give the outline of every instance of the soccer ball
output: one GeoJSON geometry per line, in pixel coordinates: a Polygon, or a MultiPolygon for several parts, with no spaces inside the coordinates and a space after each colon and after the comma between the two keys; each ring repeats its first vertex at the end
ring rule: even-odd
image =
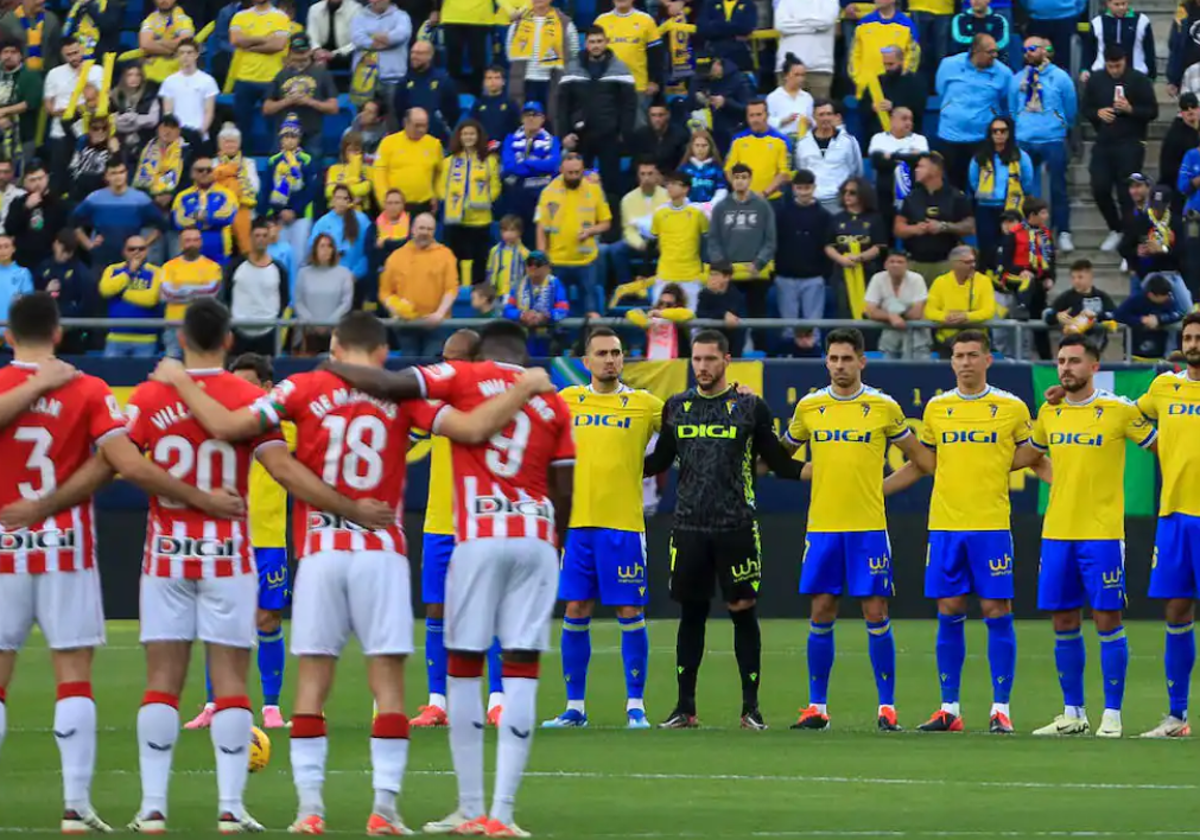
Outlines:
{"type": "Polygon", "coordinates": [[[260,772],[268,766],[271,755],[271,742],[268,736],[258,727],[252,727],[251,732],[249,755],[249,772],[254,773],[260,772]]]}

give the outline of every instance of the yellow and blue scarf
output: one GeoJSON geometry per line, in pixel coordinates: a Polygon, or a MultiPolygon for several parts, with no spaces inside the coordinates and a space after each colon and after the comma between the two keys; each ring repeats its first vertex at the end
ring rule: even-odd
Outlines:
{"type": "MultiPolygon", "coordinates": [[[[1019,159],[1007,163],[1007,186],[1004,209],[1020,212],[1024,197],[1023,188],[1021,182],[1021,164],[1019,159]]],[[[995,182],[996,174],[993,161],[994,157],[989,157],[986,163],[980,167],[978,195],[989,196],[995,196],[995,182]]]]}
{"type": "Polygon", "coordinates": [[[31,22],[26,13],[23,6],[18,6],[15,15],[23,27],[26,37],[26,65],[30,70],[44,71],[43,42],[46,18],[44,10],[38,13],[36,20],[31,22]]]}
{"type": "Polygon", "coordinates": [[[156,139],[147,144],[140,157],[134,181],[134,186],[147,192],[152,196],[172,193],[179,187],[183,168],[182,141],[177,141],[165,147],[156,139]]]}
{"type": "Polygon", "coordinates": [[[280,151],[279,158],[272,172],[272,187],[270,197],[271,206],[287,207],[292,199],[300,190],[303,186],[302,166],[299,150],[291,151],[280,151]]]}
{"type": "Polygon", "coordinates": [[[363,55],[354,69],[351,81],[349,93],[352,103],[359,108],[374,97],[378,86],[379,78],[379,71],[378,52],[374,50],[367,50],[363,55]]]}
{"type": "Polygon", "coordinates": [[[101,33],[94,15],[103,15],[107,8],[107,0],[76,0],[70,9],[64,23],[63,34],[64,39],[76,38],[82,45],[85,59],[94,58],[101,33]]]}
{"type": "Polygon", "coordinates": [[[478,210],[491,209],[491,198],[489,192],[488,162],[479,160],[475,154],[461,153],[452,157],[446,174],[444,220],[446,224],[460,224],[467,209],[478,210]],[[484,176],[480,179],[480,167],[484,176]]]}

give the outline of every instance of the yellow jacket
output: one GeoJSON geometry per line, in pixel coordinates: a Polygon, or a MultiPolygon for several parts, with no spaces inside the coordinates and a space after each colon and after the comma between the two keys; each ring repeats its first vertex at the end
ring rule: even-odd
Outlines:
{"type": "MultiPolygon", "coordinates": [[[[993,319],[996,315],[996,304],[992,283],[988,276],[977,271],[967,283],[959,283],[952,270],[936,278],[930,287],[925,309],[925,317],[931,321],[944,322],[946,315],[951,312],[964,312],[969,322],[980,322],[993,319]]],[[[960,328],[937,330],[937,340],[943,342],[952,337],[960,328]]]]}
{"type": "Polygon", "coordinates": [[[403,130],[385,137],[378,148],[372,176],[378,206],[382,207],[388,190],[394,188],[399,189],[403,194],[407,203],[425,203],[433,200],[440,177],[444,154],[441,142],[431,135],[426,135],[417,141],[413,142],[403,130]]]}
{"type": "Polygon", "coordinates": [[[904,53],[904,72],[916,72],[920,59],[920,50],[915,23],[906,15],[898,11],[892,19],[883,19],[877,11],[862,17],[854,32],[854,41],[850,58],[849,73],[856,83],[858,96],[862,96],[868,84],[883,73],[882,50],[887,47],[897,47],[904,53]]]}
{"type": "Polygon", "coordinates": [[[387,260],[381,274],[378,299],[397,317],[411,319],[428,316],[438,309],[445,295],[457,292],[459,285],[458,265],[453,253],[449,248],[436,242],[424,249],[418,247],[415,241],[410,241],[393,253],[387,260]]]}

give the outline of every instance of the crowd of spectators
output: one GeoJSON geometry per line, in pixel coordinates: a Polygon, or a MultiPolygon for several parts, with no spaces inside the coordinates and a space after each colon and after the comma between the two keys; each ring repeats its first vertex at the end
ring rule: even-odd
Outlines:
{"type": "MultiPolygon", "coordinates": [[[[871,344],[888,357],[924,357],[939,350],[961,325],[1005,316],[1103,335],[1113,322],[1131,325],[1137,355],[1160,356],[1171,349],[1166,327],[1191,308],[1200,274],[1200,0],[1185,0],[1170,36],[1166,83],[1180,110],[1164,142],[1157,180],[1145,176],[1147,127],[1159,116],[1155,38],[1149,19],[1124,0],[1105,0],[1098,15],[1080,0],[582,0],[559,6],[548,0],[246,0],[148,0],[133,38],[129,0],[81,0],[49,8],[44,0],[0,1],[0,321],[15,295],[49,289],[67,316],[122,319],[120,326],[71,332],[70,349],[125,357],[179,352],[172,332],[136,321],[178,317],[189,300],[218,295],[244,324],[235,331],[239,350],[319,353],[328,347],[329,329],[313,325],[280,337],[268,322],[287,317],[327,324],[354,307],[411,323],[394,340],[404,354],[434,354],[454,315],[511,318],[527,326],[537,354],[564,352],[574,341],[564,317],[625,314],[647,358],[683,354],[692,318],[722,320],[738,354],[810,356],[821,352],[815,330],[743,329],[745,317],[846,318],[878,323],[871,344]],[[1109,232],[1099,247],[1119,254],[1132,280],[1122,305],[1095,289],[1091,263],[1074,260],[1067,290],[1056,289],[1058,262],[1075,250],[1068,185],[1071,148],[1085,125],[1093,142],[1087,169],[1092,199],[1109,232]],[[921,319],[940,323],[933,331],[907,325],[921,319]]],[[[1006,355],[1048,354],[1044,332],[1026,347],[997,334],[1006,355]]]]}

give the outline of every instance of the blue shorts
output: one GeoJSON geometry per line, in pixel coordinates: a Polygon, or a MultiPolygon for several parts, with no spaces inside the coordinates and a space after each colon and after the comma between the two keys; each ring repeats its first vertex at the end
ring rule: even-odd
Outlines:
{"type": "Polygon", "coordinates": [[[455,547],[455,537],[451,534],[436,534],[424,533],[423,538],[422,561],[422,603],[427,604],[445,604],[445,587],[449,563],[455,547]]]}
{"type": "Polygon", "coordinates": [[[1187,598],[1194,599],[1200,597],[1200,518],[1176,512],[1158,519],[1154,552],[1150,576],[1149,597],[1159,599],[1187,598]]]}
{"type": "Polygon", "coordinates": [[[643,606],[648,602],[647,587],[645,533],[602,528],[573,528],[568,531],[559,582],[559,599],[565,601],[599,600],[605,606],[643,606]]]}
{"type": "Polygon", "coordinates": [[[1041,546],[1038,588],[1038,609],[1045,611],[1063,611],[1079,609],[1086,605],[1095,610],[1114,611],[1124,610],[1126,603],[1126,583],[1124,573],[1124,541],[1115,539],[1103,540],[1057,540],[1043,538],[1041,546]]]}
{"type": "Polygon", "coordinates": [[[891,564],[890,542],[886,530],[877,531],[826,533],[807,533],[799,587],[800,594],[814,594],[847,595],[858,598],[894,596],[894,582],[891,564]]]}
{"type": "Polygon", "coordinates": [[[261,610],[275,611],[283,611],[291,602],[290,573],[286,548],[253,548],[259,583],[258,606],[261,610]]]}
{"type": "Polygon", "coordinates": [[[1011,600],[1014,596],[1013,558],[1014,551],[1011,533],[1007,531],[930,531],[928,540],[925,579],[925,594],[927,598],[936,599],[956,597],[973,594],[982,599],[997,600],[1011,600]]]}

